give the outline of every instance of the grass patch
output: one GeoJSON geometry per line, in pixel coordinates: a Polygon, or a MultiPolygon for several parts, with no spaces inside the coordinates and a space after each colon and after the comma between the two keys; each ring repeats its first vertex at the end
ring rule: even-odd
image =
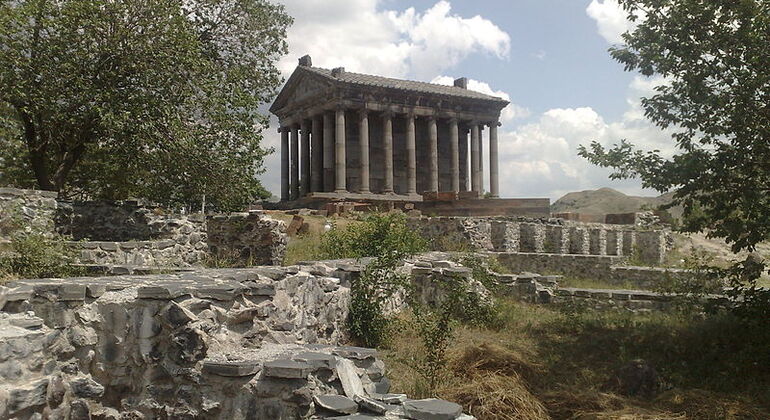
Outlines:
{"type": "MultiPolygon", "coordinates": [[[[705,317],[687,317],[662,313],[633,314],[621,311],[599,312],[588,309],[562,312],[555,306],[540,306],[504,300],[499,303],[503,325],[497,329],[458,327],[448,353],[448,374],[433,395],[461,402],[465,409],[480,419],[544,419],[548,418],[637,419],[770,419],[770,355],[767,351],[770,339],[766,326],[744,324],[728,313],[705,317]],[[627,397],[609,392],[604,386],[616,369],[637,357],[654,364],[668,388],[653,399],[627,397]]],[[[394,336],[382,353],[389,370],[388,376],[393,382],[393,392],[405,392],[416,398],[433,396],[415,370],[415,361],[422,356],[415,332],[403,327],[394,336]]]]}

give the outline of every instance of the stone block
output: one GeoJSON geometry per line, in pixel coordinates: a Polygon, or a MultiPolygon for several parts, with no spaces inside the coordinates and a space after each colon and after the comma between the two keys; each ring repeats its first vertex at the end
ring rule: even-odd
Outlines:
{"type": "Polygon", "coordinates": [[[291,221],[286,230],[287,235],[292,236],[296,236],[299,232],[304,222],[304,218],[299,215],[294,215],[291,221]]]}
{"type": "Polygon", "coordinates": [[[415,420],[454,420],[462,414],[462,407],[458,404],[443,400],[437,399],[424,399],[422,400],[416,400],[406,401],[403,405],[405,413],[411,418],[415,420]]]}
{"type": "Polygon", "coordinates": [[[209,374],[226,377],[240,377],[256,375],[261,369],[260,364],[256,361],[223,361],[225,362],[205,360],[204,359],[202,367],[202,372],[209,374]]]}
{"type": "Polygon", "coordinates": [[[313,369],[311,365],[305,362],[297,361],[286,359],[281,359],[264,363],[263,374],[267,377],[293,379],[304,379],[311,373],[313,369]]]}
{"type": "Polygon", "coordinates": [[[337,413],[344,414],[352,414],[358,412],[358,404],[351,399],[340,395],[316,395],[313,400],[318,407],[337,413]]]}
{"type": "Polygon", "coordinates": [[[34,382],[8,389],[8,393],[6,405],[7,413],[12,416],[19,412],[41,406],[47,403],[47,391],[49,380],[46,378],[34,382]]]}
{"type": "Polygon", "coordinates": [[[317,352],[303,352],[294,356],[293,359],[299,361],[306,363],[314,368],[322,368],[333,369],[336,365],[336,357],[330,354],[317,352]]]}
{"type": "Polygon", "coordinates": [[[389,405],[371,398],[362,395],[358,395],[353,398],[356,403],[364,410],[372,412],[376,414],[384,414],[389,410],[389,405]]]}

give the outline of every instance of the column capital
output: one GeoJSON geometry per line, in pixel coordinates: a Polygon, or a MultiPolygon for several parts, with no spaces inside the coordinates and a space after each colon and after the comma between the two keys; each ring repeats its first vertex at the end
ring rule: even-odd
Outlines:
{"type": "Polygon", "coordinates": [[[367,108],[364,107],[359,109],[358,110],[359,115],[363,117],[363,116],[367,116],[370,112],[367,108]]]}
{"type": "Polygon", "coordinates": [[[395,114],[396,113],[389,109],[382,111],[382,117],[383,119],[388,118],[393,118],[395,114]]]}
{"type": "Polygon", "coordinates": [[[458,124],[459,126],[460,120],[460,119],[456,117],[451,117],[447,120],[451,123],[458,124]]]}

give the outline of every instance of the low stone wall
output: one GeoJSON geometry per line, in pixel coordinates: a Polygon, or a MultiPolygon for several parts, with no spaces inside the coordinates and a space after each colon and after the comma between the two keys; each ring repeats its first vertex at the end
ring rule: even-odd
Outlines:
{"type": "Polygon", "coordinates": [[[32,230],[43,233],[53,232],[57,203],[56,198],[58,193],[47,191],[7,188],[0,188],[0,238],[7,237],[17,230],[32,230]]]}
{"type": "Polygon", "coordinates": [[[430,240],[433,249],[441,251],[452,251],[464,249],[503,252],[519,252],[561,254],[628,256],[643,264],[657,265],[664,262],[667,250],[672,246],[670,232],[659,230],[641,230],[601,224],[586,224],[554,219],[455,217],[417,217],[408,219],[409,226],[419,232],[424,237],[430,240]]]}
{"type": "MultiPolygon", "coordinates": [[[[500,292],[524,302],[544,304],[560,304],[571,303],[595,309],[623,309],[633,311],[668,310],[672,308],[672,303],[676,301],[677,296],[645,290],[619,289],[601,289],[562,287],[558,285],[561,276],[543,275],[533,273],[507,274],[492,273],[501,285],[500,292]]],[[[726,295],[708,295],[703,297],[704,302],[723,307],[727,306],[731,303],[726,295]]]]}
{"type": "Polygon", "coordinates": [[[634,266],[621,265],[625,261],[624,257],[605,255],[575,255],[503,252],[505,253],[491,253],[506,269],[512,272],[526,272],[556,274],[578,278],[593,279],[599,279],[609,284],[647,289],[654,289],[668,278],[683,278],[692,273],[684,269],[634,266]]]}
{"type": "Polygon", "coordinates": [[[633,266],[613,266],[611,269],[610,278],[613,283],[619,285],[631,285],[635,287],[646,289],[654,289],[661,284],[662,281],[669,279],[683,279],[694,274],[690,270],[675,268],[645,267],[633,266]]]}
{"type": "Polygon", "coordinates": [[[77,240],[126,242],[131,241],[144,241],[169,239],[177,241],[190,236],[205,236],[205,217],[200,214],[185,215],[172,213],[158,206],[128,199],[127,201],[108,201],[60,202],[56,216],[56,228],[58,232],[77,240]]]}
{"type": "Polygon", "coordinates": [[[207,220],[208,248],[212,255],[222,258],[234,259],[245,265],[280,265],[284,257],[288,240],[286,233],[287,228],[285,222],[268,217],[260,212],[251,212],[211,216],[207,220]]]}
{"type": "MultiPolygon", "coordinates": [[[[346,339],[344,327],[350,296],[349,284],[361,271],[366,261],[318,261],[290,267],[259,267],[244,269],[210,269],[157,275],[21,280],[0,287],[0,418],[202,418],[267,419],[324,418],[361,411],[386,414],[392,418],[423,418],[435,409],[450,410],[455,418],[461,418],[459,405],[440,400],[408,401],[405,395],[390,395],[383,365],[374,350],[341,346],[346,339]]],[[[430,256],[406,263],[400,270],[412,275],[426,301],[440,299],[441,289],[431,284],[445,276],[470,276],[470,270],[430,256]]]]}
{"type": "Polygon", "coordinates": [[[582,255],[532,253],[520,253],[502,252],[493,254],[501,265],[511,272],[530,272],[548,274],[557,274],[581,278],[598,278],[605,279],[610,276],[612,267],[621,263],[624,258],[617,256],[582,255]]]}
{"type": "Polygon", "coordinates": [[[192,237],[181,237],[176,240],[144,241],[110,242],[105,241],[95,242],[71,242],[70,246],[79,249],[78,259],[81,264],[93,264],[109,266],[162,267],[185,267],[202,264],[208,256],[206,239],[196,236],[192,237]]]}

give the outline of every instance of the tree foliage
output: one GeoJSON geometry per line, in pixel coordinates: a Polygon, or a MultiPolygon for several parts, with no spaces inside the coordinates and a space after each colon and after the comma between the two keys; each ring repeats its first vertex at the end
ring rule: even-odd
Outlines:
{"type": "Polygon", "coordinates": [[[291,21],[282,8],[265,0],[206,0],[187,3],[179,0],[119,0],[107,2],[99,0],[9,0],[0,2],[0,128],[4,147],[0,154],[3,164],[2,182],[26,186],[32,179],[39,188],[60,191],[66,195],[109,199],[142,196],[166,203],[194,204],[205,194],[210,201],[223,208],[236,207],[266,193],[255,178],[263,169],[263,157],[270,151],[260,147],[263,129],[267,126],[267,117],[259,112],[259,106],[271,98],[281,79],[274,62],[287,51],[285,32],[291,21]]]}
{"type": "MultiPolygon", "coordinates": [[[[629,17],[637,23],[636,28],[623,35],[624,44],[610,48],[611,56],[624,65],[627,71],[637,71],[646,76],[659,75],[663,81],[653,96],[642,100],[645,115],[659,127],[672,129],[677,151],[672,157],[663,156],[657,151],[640,151],[625,139],[609,149],[594,141],[589,147],[581,147],[580,154],[599,166],[614,168],[613,179],[639,177],[644,185],[662,192],[676,190],[672,205],[681,205],[684,210],[682,230],[690,232],[705,231],[712,237],[723,238],[731,245],[734,252],[754,250],[757,243],[770,239],[770,97],[770,0],[619,0],[629,17]]],[[[744,292],[757,293],[753,275],[735,282],[744,292]]],[[[751,265],[753,274],[762,272],[764,268],[751,265]]]]}

